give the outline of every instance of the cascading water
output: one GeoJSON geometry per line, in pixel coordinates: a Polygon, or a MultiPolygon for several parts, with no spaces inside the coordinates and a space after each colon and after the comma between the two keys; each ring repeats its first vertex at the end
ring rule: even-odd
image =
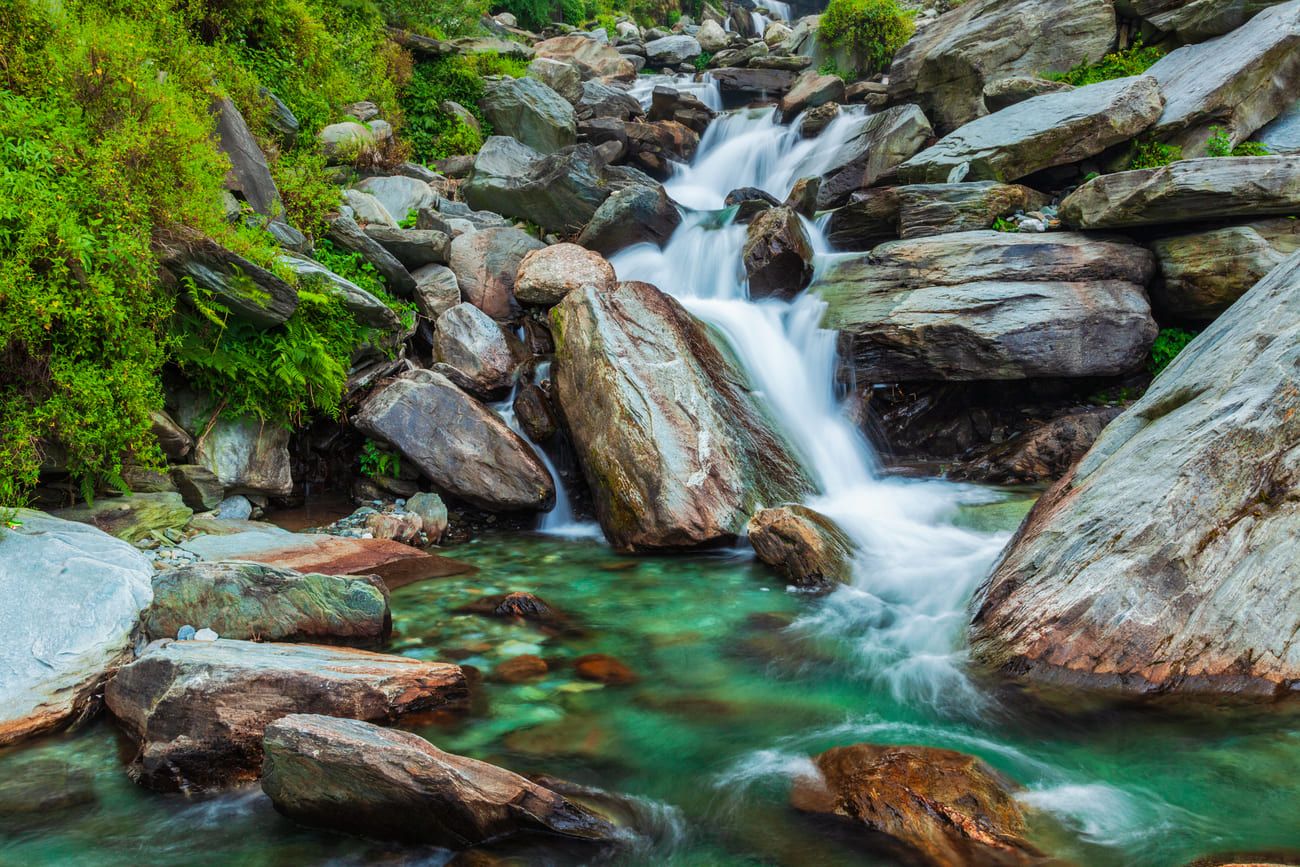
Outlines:
{"type": "Polygon", "coordinates": [[[775,0],[764,0],[762,6],[770,14],[771,18],[759,11],[750,12],[754,29],[757,35],[761,37],[765,34],[767,28],[773,20],[784,21],[789,21],[791,16],[789,4],[775,0]]]}

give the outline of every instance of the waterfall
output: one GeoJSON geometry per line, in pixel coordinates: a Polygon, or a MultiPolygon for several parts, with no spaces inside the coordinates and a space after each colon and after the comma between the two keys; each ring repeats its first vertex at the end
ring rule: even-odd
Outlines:
{"type": "MultiPolygon", "coordinates": [[[[793,126],[780,125],[771,109],[739,111],[717,118],[705,134],[691,166],[681,166],[665,186],[670,196],[687,209],[683,222],[662,249],[652,244],[637,245],[615,254],[611,260],[621,280],[645,280],[674,296],[727,340],[760,398],[765,400],[818,486],[806,504],[834,518],[861,548],[852,585],[839,589],[799,626],[842,634],[856,645],[862,676],[885,683],[898,697],[944,704],[977,701],[962,673],[965,604],[1006,538],[972,532],[952,524],[960,506],[996,496],[978,488],[931,480],[886,478],[869,443],[845,414],[835,390],[836,334],[820,327],[826,304],[813,292],[803,292],[793,301],[750,301],[741,256],[747,228],[731,223],[733,211],[722,207],[727,192],[750,185],[784,199],[795,180],[825,171],[839,146],[860,129],[864,115],[847,111],[814,140],[801,140],[793,126]]],[[[804,221],[820,263],[832,254],[820,222],[804,221]]]]}
{"type": "Polygon", "coordinates": [[[786,3],[775,0],[763,0],[762,5],[771,15],[772,19],[757,10],[750,13],[754,29],[759,37],[763,36],[767,28],[773,20],[789,21],[791,13],[790,6],[786,3]]]}

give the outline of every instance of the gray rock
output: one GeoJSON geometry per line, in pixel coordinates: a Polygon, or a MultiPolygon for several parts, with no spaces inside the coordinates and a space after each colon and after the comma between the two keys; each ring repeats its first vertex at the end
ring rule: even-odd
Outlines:
{"type": "Polygon", "coordinates": [[[216,475],[206,467],[194,464],[172,466],[170,477],[186,506],[195,511],[208,511],[214,509],[223,501],[225,494],[224,486],[216,475]]]}
{"type": "Polygon", "coordinates": [[[259,95],[265,99],[269,105],[269,110],[267,116],[267,123],[285,144],[292,146],[295,142],[300,128],[300,123],[289,107],[271,91],[264,87],[259,89],[259,95]]]}
{"type": "Polygon", "coordinates": [[[1170,223],[1295,214],[1300,208],[1300,156],[1268,156],[1262,157],[1212,158],[1176,161],[1160,168],[1129,171],[1100,176],[1084,184],[1062,201],[1059,212],[1063,222],[1075,228],[1086,229],[1160,225],[1170,223]]]}
{"type": "Polygon", "coordinates": [[[1273,120],[1256,132],[1251,138],[1265,145],[1270,153],[1288,155],[1300,153],[1300,100],[1296,100],[1273,120]]]}
{"type": "Polygon", "coordinates": [[[813,275],[813,249],[799,217],[792,209],[779,206],[766,209],[754,217],[748,228],[742,259],[748,278],[749,295],[753,298],[777,297],[787,299],[792,298],[807,286],[813,275]]]}
{"type": "Polygon", "coordinates": [[[440,231],[430,230],[394,228],[386,226],[367,225],[364,230],[366,235],[379,243],[405,267],[411,271],[429,264],[446,264],[451,240],[449,235],[440,231]]]}
{"type": "Polygon", "coordinates": [[[843,204],[854,191],[873,185],[884,174],[917,153],[933,133],[924,113],[915,105],[899,105],[869,116],[858,132],[841,146],[823,175],[818,197],[818,208],[827,209],[843,204]]]}
{"type": "Polygon", "coordinates": [[[489,36],[485,37],[464,37],[452,40],[451,43],[459,54],[472,54],[493,53],[522,60],[530,60],[539,53],[535,47],[512,40],[489,36]]]}
{"type": "Polygon", "coordinates": [[[490,511],[548,510],[556,498],[553,480],[530,446],[511,430],[499,416],[464,393],[439,373],[413,370],[374,392],[353,419],[354,426],[369,436],[393,446],[442,491],[490,511]]]}
{"type": "Polygon", "coordinates": [[[759,401],[744,387],[741,372],[711,343],[707,330],[674,300],[646,283],[623,283],[606,294],[588,286],[571,293],[550,313],[556,345],[555,391],[594,499],[596,513],[609,543],[622,552],[688,548],[727,542],[741,533],[750,515],[759,507],[799,498],[808,485],[803,471],[778,432],[763,414],[759,401]]]}
{"type": "Polygon", "coordinates": [[[1087,452],[1103,429],[1121,413],[1118,407],[1100,406],[1067,413],[1047,421],[1020,435],[985,449],[976,458],[964,462],[954,473],[955,477],[975,480],[986,484],[1003,485],[1028,484],[1058,480],[1087,452]]]}
{"type": "Polygon", "coordinates": [[[703,51],[714,54],[728,47],[731,37],[717,21],[704,21],[696,33],[695,37],[703,51]]]}
{"type": "Polygon", "coordinates": [[[941,136],[984,114],[984,88],[998,79],[1068,70],[1082,62],[1094,62],[1113,49],[1117,33],[1115,13],[1109,0],[969,0],[926,25],[897,52],[889,71],[889,94],[892,102],[918,102],[941,136]]]}
{"type": "Polygon", "coordinates": [[[612,291],[617,282],[614,270],[608,261],[599,254],[576,244],[562,243],[530,251],[522,260],[515,281],[515,294],[520,301],[549,307],[561,301],[570,292],[585,286],[591,286],[602,292],[612,291]]]}
{"type": "Polygon", "coordinates": [[[392,139],[392,127],[384,121],[377,121],[371,124],[364,124],[353,121],[330,124],[322,129],[316,134],[321,147],[328,160],[333,164],[345,164],[353,162],[362,154],[380,147],[392,139]]]}
{"type": "Polygon", "coordinates": [[[231,168],[225,179],[225,188],[239,193],[254,211],[268,217],[279,217],[283,210],[279,193],[262,151],[239,110],[229,99],[220,98],[213,101],[210,108],[215,120],[214,133],[219,148],[230,160],[231,168]]]}
{"type": "Polygon", "coordinates": [[[1006,217],[1018,211],[1032,211],[1043,207],[1051,201],[1048,197],[1025,186],[984,181],[962,183],[918,184],[893,188],[898,204],[898,237],[905,239],[972,230],[990,229],[998,217],[1006,217]]]}
{"type": "Polygon", "coordinates": [[[1181,43],[1195,43],[1236,30],[1262,10],[1275,4],[1278,0],[1246,0],[1242,2],[1224,3],[1217,0],[1133,0],[1129,4],[1132,14],[1156,29],[1175,36],[1181,43]]]}
{"type": "Polygon", "coordinates": [[[190,454],[193,447],[193,439],[169,414],[161,410],[154,410],[150,414],[152,432],[166,456],[173,461],[180,461],[190,454]]]}
{"type": "Polygon", "coordinates": [[[319,263],[298,255],[284,254],[279,259],[297,274],[301,283],[339,298],[345,308],[362,324],[390,333],[402,331],[402,323],[397,313],[375,295],[335,273],[319,263]]]}
{"type": "Polygon", "coordinates": [[[1300,587],[1292,578],[1300,544],[1295,505],[1300,496],[1296,443],[1300,441],[1300,394],[1295,381],[1295,351],[1300,342],[1300,254],[1291,255],[1186,347],[1134,405],[1108,426],[1077,467],[1039,501],[1005,551],[976,603],[972,637],[976,657],[1030,683],[1076,691],[1080,688],[1127,695],[1197,694],[1271,701],[1289,699],[1300,676],[1300,587]]]}
{"type": "Polygon", "coordinates": [[[448,511],[443,501],[435,492],[418,492],[407,499],[406,510],[421,517],[422,529],[431,542],[436,543],[446,531],[448,524],[448,511]]]}
{"type": "Polygon", "coordinates": [[[533,60],[528,67],[528,75],[540,81],[571,104],[576,104],[581,98],[583,94],[582,74],[576,65],[562,61],[541,57],[533,60]]]}
{"type": "Polygon", "coordinates": [[[494,396],[512,383],[515,360],[505,334],[497,322],[472,304],[460,303],[450,308],[438,317],[434,341],[437,360],[454,368],[459,372],[474,393],[483,397],[494,396]]]}
{"type": "MultiPolygon", "coordinates": [[[[767,56],[769,50],[765,43],[758,41],[735,48],[721,51],[709,61],[710,68],[743,68],[753,66],[754,61],[767,56]]],[[[786,68],[781,66],[774,67],[768,66],[761,68],[786,68]]]]}
{"type": "Polygon", "coordinates": [[[1064,82],[1054,81],[1034,76],[1017,76],[1017,77],[998,79],[990,82],[984,87],[983,95],[984,107],[990,114],[1031,98],[1050,93],[1064,92],[1072,90],[1073,86],[1064,82]]]}
{"type": "Polygon", "coordinates": [[[567,100],[538,79],[529,77],[517,78],[505,77],[488,84],[479,106],[498,135],[511,136],[540,153],[552,153],[576,142],[576,120],[573,107],[567,100]]]}
{"type": "Polygon", "coordinates": [[[883,244],[867,255],[837,258],[819,273],[813,287],[828,303],[825,326],[847,333],[859,381],[872,383],[926,380],[985,380],[1118,375],[1140,367],[1157,332],[1143,288],[1154,272],[1154,259],[1146,249],[1123,241],[1062,232],[1033,236],[986,231],[957,233],[883,244]]]}
{"type": "Polygon", "coordinates": [[[578,119],[585,120],[596,118],[614,118],[625,121],[641,116],[645,112],[640,102],[624,90],[593,80],[583,82],[582,94],[576,105],[576,115],[578,119]]]}
{"type": "Polygon", "coordinates": [[[356,189],[344,189],[342,193],[342,199],[346,206],[352,209],[353,218],[360,224],[366,225],[375,224],[380,226],[397,228],[398,222],[375,196],[356,189]]]}
{"type": "MultiPolygon", "coordinates": [[[[846,203],[832,212],[827,227],[827,238],[835,250],[848,251],[867,251],[878,245],[899,238],[899,217],[900,205],[897,187],[881,187],[853,192],[846,203]]],[[[919,185],[932,190],[939,185],[919,185]]]]}
{"type": "Polygon", "coordinates": [[[356,184],[356,189],[375,197],[395,220],[401,222],[420,209],[436,207],[439,198],[426,181],[404,175],[367,177],[356,184]]]}
{"type": "Polygon", "coordinates": [[[181,404],[179,419],[186,429],[199,434],[194,461],[214,472],[229,492],[287,496],[293,489],[288,448],[290,431],[282,426],[266,424],[254,418],[234,420],[222,417],[211,422],[215,402],[194,399],[181,404]]]}
{"type": "Polygon", "coordinates": [[[738,68],[731,67],[712,70],[711,74],[723,92],[742,93],[758,96],[780,95],[788,91],[793,84],[796,76],[793,71],[782,69],[738,68]]]}
{"type": "Polygon", "coordinates": [[[106,533],[126,541],[135,543],[153,537],[154,532],[175,531],[184,528],[194,510],[186,504],[179,492],[133,493],[123,497],[101,497],[92,502],[57,510],[52,514],[59,519],[89,524],[106,533]]]}
{"type": "Polygon", "coordinates": [[[784,579],[801,588],[826,589],[840,583],[851,583],[857,547],[834,521],[821,513],[798,504],[789,504],[758,511],[747,524],[747,535],[757,558],[775,569],[784,579]]]}
{"type": "Polygon", "coordinates": [[[223,499],[216,509],[216,517],[221,520],[228,520],[245,521],[251,518],[253,507],[248,498],[241,495],[235,495],[223,499]]]}
{"type": "Polygon", "coordinates": [[[422,316],[429,320],[436,320],[443,312],[461,302],[461,294],[456,274],[448,267],[434,264],[415,270],[412,275],[417,282],[414,298],[417,309],[422,316]]]}
{"type": "Polygon", "coordinates": [[[358,253],[375,268],[393,293],[403,297],[409,297],[415,289],[415,282],[401,262],[376,241],[369,237],[353,219],[345,214],[341,213],[331,219],[327,233],[328,240],[345,250],[358,253]]]}
{"type": "Polygon", "coordinates": [[[778,105],[784,123],[789,123],[800,113],[806,109],[832,102],[843,102],[845,94],[845,82],[836,75],[824,75],[814,70],[808,70],[799,75],[778,105]]]}
{"type": "Polygon", "coordinates": [[[457,120],[474,131],[481,133],[482,128],[477,116],[464,106],[453,100],[444,100],[439,103],[438,107],[441,112],[457,120]]]}
{"type": "Polygon", "coordinates": [[[655,68],[672,67],[691,62],[702,53],[701,45],[694,37],[683,35],[672,35],[646,42],[645,49],[648,64],[655,68]]]}
{"type": "Polygon", "coordinates": [[[207,238],[191,233],[182,233],[180,237],[162,243],[158,255],[160,263],[176,277],[188,277],[200,288],[208,291],[235,316],[259,328],[264,329],[284,324],[297,308],[298,300],[296,289],[278,276],[207,238]]]}
{"type": "Polygon", "coordinates": [[[511,226],[483,230],[455,238],[450,246],[449,266],[455,274],[463,298],[498,321],[509,321],[518,317],[520,310],[514,296],[514,283],[520,264],[527,252],[544,248],[543,242],[511,226]]]}
{"type": "Polygon", "coordinates": [[[106,677],[119,665],[130,660],[132,638],[141,610],[150,604],[152,568],[148,560],[131,545],[86,524],[62,520],[37,511],[18,508],[0,526],[0,660],[0,746],[57,728],[96,709],[95,697],[106,677]]]}
{"type": "Polygon", "coordinates": [[[579,245],[607,256],[636,243],[652,243],[662,247],[681,222],[681,215],[660,184],[629,186],[610,195],[595,212],[577,240],[579,245]]]}
{"type": "Polygon", "coordinates": [[[1204,156],[1211,127],[1223,128],[1234,145],[1242,142],[1292,104],[1300,85],[1300,0],[1294,0],[1263,11],[1237,30],[1199,45],[1185,46],[1166,55],[1146,72],[1158,80],[1166,101],[1165,109],[1151,133],[1165,141],[1181,146],[1185,157],[1204,156]]]}
{"type": "Polygon", "coordinates": [[[842,112],[841,106],[835,102],[828,102],[806,111],[799,122],[798,129],[802,138],[814,138],[821,134],[832,122],[841,116],[842,112]]]}
{"type": "Polygon", "coordinates": [[[968,180],[1012,181],[1046,168],[1074,163],[1138,135],[1159,117],[1164,104],[1154,77],[1137,76],[1106,81],[1068,91],[1039,95],[968,123],[904,162],[897,170],[903,183],[944,182],[956,168],[969,165],[968,180]]]}

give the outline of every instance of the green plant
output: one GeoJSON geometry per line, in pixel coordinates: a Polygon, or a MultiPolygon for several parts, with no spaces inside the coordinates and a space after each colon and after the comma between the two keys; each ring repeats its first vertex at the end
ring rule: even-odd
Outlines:
{"type": "Polygon", "coordinates": [[[398,314],[407,328],[414,323],[415,308],[412,303],[400,300],[390,294],[383,279],[371,263],[359,253],[340,249],[327,239],[316,241],[314,249],[315,259],[336,274],[346,279],[375,296],[398,314]]]}
{"type": "Polygon", "coordinates": [[[819,75],[831,75],[843,78],[849,77],[838,66],[834,58],[827,58],[822,62],[818,68],[819,75]]]}
{"type": "Polygon", "coordinates": [[[272,174],[281,196],[287,220],[300,230],[314,236],[320,236],[325,230],[328,216],[338,209],[340,202],[339,188],[330,180],[330,170],[323,154],[313,149],[301,148],[282,155],[271,165],[272,174]]]}
{"type": "Polygon", "coordinates": [[[492,131],[478,104],[484,93],[484,75],[507,75],[518,78],[527,74],[527,63],[492,53],[470,55],[452,55],[417,64],[410,80],[403,90],[400,100],[405,120],[405,136],[416,160],[430,162],[454,155],[477,153],[484,140],[492,131]],[[478,121],[481,131],[474,129],[459,117],[440,108],[444,101],[456,102],[470,112],[478,121]]]}
{"type": "Polygon", "coordinates": [[[847,52],[856,68],[851,71],[856,75],[869,75],[887,68],[894,55],[907,41],[915,30],[912,14],[902,9],[895,0],[831,0],[821,17],[819,35],[832,47],[847,52]]]}
{"type": "Polygon", "coordinates": [[[1153,46],[1145,46],[1139,37],[1128,49],[1108,54],[1095,63],[1082,63],[1065,72],[1051,72],[1044,74],[1045,78],[1070,84],[1074,86],[1083,86],[1123,77],[1138,75],[1144,72],[1165,54],[1164,49],[1153,46]]]}
{"type": "Polygon", "coordinates": [[[1210,135],[1206,142],[1206,157],[1215,157],[1265,156],[1269,154],[1267,146],[1259,142],[1247,141],[1234,146],[1227,131],[1223,127],[1213,126],[1210,130],[1210,135]]]}
{"type": "Polygon", "coordinates": [[[1017,223],[1011,220],[1006,219],[1002,217],[997,217],[994,222],[992,228],[996,231],[1010,233],[1019,232],[1019,227],[1017,223]]]}
{"type": "Polygon", "coordinates": [[[399,222],[399,227],[405,229],[412,229],[416,228],[418,217],[418,210],[410,210],[399,222]]]}
{"type": "Polygon", "coordinates": [[[379,446],[368,438],[359,453],[360,473],[369,478],[376,478],[381,476],[394,477],[400,472],[400,458],[395,454],[379,446]]]}
{"type": "Polygon", "coordinates": [[[541,30],[556,19],[560,13],[556,0],[493,0],[491,7],[493,12],[507,12],[515,16],[520,26],[529,30],[541,30]]]}
{"type": "Polygon", "coordinates": [[[487,0],[456,0],[452,2],[429,2],[425,0],[381,0],[380,7],[385,19],[389,24],[440,38],[447,38],[469,35],[478,30],[479,21],[487,11],[487,0]]]}
{"type": "Polygon", "coordinates": [[[617,38],[617,22],[614,15],[608,13],[604,13],[595,16],[595,20],[598,26],[604,29],[611,40],[617,38]]]}
{"type": "Polygon", "coordinates": [[[714,55],[709,52],[702,52],[693,59],[693,64],[698,71],[703,72],[707,70],[710,62],[712,61],[714,55]]]}
{"type": "Polygon", "coordinates": [[[1152,376],[1158,374],[1196,337],[1196,333],[1178,328],[1165,328],[1160,330],[1152,346],[1147,367],[1152,376]]]}
{"type": "Polygon", "coordinates": [[[1157,168],[1182,159],[1183,155],[1181,147],[1164,143],[1149,137],[1143,137],[1135,140],[1129,159],[1128,166],[1129,170],[1157,168]]]}

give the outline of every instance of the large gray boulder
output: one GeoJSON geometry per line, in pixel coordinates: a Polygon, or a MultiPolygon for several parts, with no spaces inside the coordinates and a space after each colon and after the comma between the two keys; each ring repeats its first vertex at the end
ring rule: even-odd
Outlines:
{"type": "Polygon", "coordinates": [[[644,109],[639,101],[625,90],[595,80],[583,81],[582,94],[575,107],[577,117],[581,120],[590,120],[594,118],[614,118],[625,121],[644,115],[644,109]]]}
{"type": "Polygon", "coordinates": [[[856,134],[839,147],[822,176],[816,204],[819,209],[827,209],[843,204],[854,191],[871,186],[882,176],[918,152],[933,133],[928,121],[917,105],[898,105],[869,116],[856,134]]]}
{"type": "Polygon", "coordinates": [[[1160,116],[1164,103],[1156,80],[1149,76],[1135,76],[1107,81],[1072,90],[1036,96],[967,123],[898,167],[898,178],[905,183],[944,182],[959,167],[968,166],[967,180],[1012,181],[1046,168],[1074,163],[1132,138],[1151,125],[1160,116]]]}
{"type": "Polygon", "coordinates": [[[427,319],[434,320],[444,312],[462,301],[457,275],[448,267],[432,263],[411,273],[417,284],[414,295],[414,302],[420,314],[427,319]]]}
{"type": "Polygon", "coordinates": [[[1204,155],[1212,126],[1224,129],[1234,145],[1242,142],[1292,104],[1300,87],[1300,0],[1293,0],[1262,12],[1240,28],[1208,42],[1183,47],[1166,55],[1146,72],[1158,80],[1167,101],[1163,112],[1151,134],[1182,147],[1185,157],[1204,155]]]}
{"type": "Polygon", "coordinates": [[[461,849],[523,833],[538,833],[588,841],[609,841],[619,836],[616,828],[604,819],[547,788],[497,766],[442,751],[415,734],[383,728],[363,721],[294,713],[266,727],[264,742],[265,761],[262,788],[280,812],[301,823],[339,832],[461,849]]]}
{"type": "Polygon", "coordinates": [[[1160,276],[1151,289],[1152,304],[1159,313],[1180,321],[1207,322],[1217,317],[1289,255],[1300,248],[1300,225],[1295,219],[1277,218],[1239,225],[1159,238],[1149,243],[1159,262],[1160,276]]]}
{"type": "Polygon", "coordinates": [[[1109,0],[969,0],[921,28],[895,56],[888,75],[890,100],[919,103],[941,136],[986,113],[983,96],[986,85],[999,79],[1067,70],[1080,63],[1098,60],[1113,48],[1117,32],[1115,13],[1109,0]]]}
{"type": "Polygon", "coordinates": [[[651,243],[663,247],[681,222],[681,214],[660,184],[629,186],[610,195],[595,212],[577,239],[579,245],[608,256],[628,246],[639,243],[651,243]]]}
{"type": "Polygon", "coordinates": [[[448,232],[429,229],[409,229],[380,225],[368,225],[363,228],[366,235],[377,242],[411,272],[428,264],[446,264],[451,238],[448,232]]]}
{"type": "Polygon", "coordinates": [[[423,208],[435,208],[439,198],[426,181],[403,175],[375,176],[363,179],[356,184],[356,189],[374,197],[391,216],[398,222],[405,220],[412,214],[423,208]]]}
{"type": "Polygon", "coordinates": [[[692,61],[702,53],[701,44],[693,37],[681,34],[664,37],[647,42],[644,46],[648,65],[655,68],[666,67],[675,67],[692,61]]]}
{"type": "Polygon", "coordinates": [[[573,107],[567,100],[540,80],[532,77],[512,78],[507,76],[489,84],[480,103],[481,109],[497,134],[511,136],[540,153],[551,153],[576,142],[576,120],[573,107]]]}
{"type": "Polygon", "coordinates": [[[1061,219],[1071,227],[1083,229],[1133,227],[1229,218],[1251,218],[1272,215],[1291,215],[1300,209],[1300,156],[1271,156],[1263,157],[1209,158],[1176,161],[1160,168],[1120,172],[1092,179],[1065,198],[1060,205],[1061,219]]]}
{"type": "Polygon", "coordinates": [[[544,248],[545,244],[527,233],[512,227],[497,227],[461,235],[451,242],[449,261],[461,294],[465,299],[498,321],[509,321],[516,318],[520,311],[513,293],[514,282],[520,264],[527,253],[544,248]]]}
{"type": "Polygon", "coordinates": [[[1226,3],[1221,0],[1127,0],[1133,15],[1161,32],[1175,36],[1182,43],[1189,44],[1198,42],[1233,31],[1264,9],[1276,4],[1279,0],[1244,0],[1226,3]]]}
{"type": "Polygon", "coordinates": [[[216,475],[229,493],[248,493],[287,497],[293,490],[289,452],[289,429],[278,425],[268,424],[254,418],[230,419],[219,415],[214,422],[211,417],[218,409],[211,400],[187,399],[179,406],[178,421],[196,437],[195,462],[206,467],[216,475]]]}
{"type": "Polygon", "coordinates": [[[575,64],[544,57],[540,57],[533,60],[528,67],[528,75],[540,81],[557,93],[571,104],[576,104],[582,96],[582,73],[575,64]]]}
{"type": "Polygon", "coordinates": [[[133,635],[141,610],[150,604],[152,565],[136,548],[89,525],[59,519],[34,510],[19,509],[0,517],[0,747],[55,728],[95,711],[95,697],[107,676],[119,665],[130,660],[133,635]]]}
{"type": "Polygon", "coordinates": [[[130,773],[141,784],[158,789],[216,788],[253,779],[260,771],[265,726],[290,713],[313,713],[375,721],[391,721],[408,712],[462,708],[469,693],[460,666],[351,649],[308,644],[258,643],[220,638],[213,641],[160,640],[149,644],[134,662],[121,668],[104,693],[107,705],[139,748],[130,773]]]}
{"type": "Polygon", "coordinates": [[[456,375],[450,378],[462,380],[473,393],[486,397],[496,395],[511,385],[515,363],[515,358],[505,334],[499,324],[472,304],[460,303],[445,311],[437,320],[434,338],[436,357],[439,362],[454,369],[456,375]]]}
{"type": "Polygon", "coordinates": [[[444,376],[433,371],[417,370],[404,374],[371,395],[352,420],[355,427],[367,435],[393,446],[443,492],[490,511],[547,510],[554,504],[555,490],[552,478],[531,447],[496,414],[463,392],[444,376]]]}
{"type": "Polygon", "coordinates": [[[1181,352],[1140,399],[1109,425],[1079,465],[1036,504],[977,599],[971,641],[976,657],[1021,679],[1052,688],[1083,688],[1127,695],[1224,694],[1267,701],[1292,697],[1300,677],[1300,589],[1294,565],[1300,556],[1300,395],[1295,376],[1300,335],[1300,254],[1294,254],[1270,273],[1181,352]]]}
{"type": "Polygon", "coordinates": [[[210,110],[214,117],[214,134],[219,150],[229,158],[231,166],[224,183],[226,188],[239,193],[254,211],[265,216],[275,218],[282,216],[283,208],[278,190],[261,149],[238,108],[227,97],[213,100],[210,110]]]}
{"type": "Polygon", "coordinates": [[[1118,375],[1141,366],[1157,331],[1143,287],[1155,272],[1150,251],[1125,241],[1064,232],[1032,236],[991,231],[976,231],[885,243],[868,254],[836,258],[821,271],[810,290],[819,292],[828,303],[825,325],[848,335],[859,381],[868,383],[928,380],[985,380],[1118,375]]]}
{"type": "Polygon", "coordinates": [[[750,515],[763,506],[799,499],[808,486],[800,465],[744,384],[742,373],[711,343],[707,329],[671,298],[647,283],[623,282],[611,293],[585,287],[571,293],[550,312],[556,346],[555,391],[595,501],[596,514],[611,545],[622,551],[677,549],[724,543],[740,535],[750,515]]]}
{"type": "Polygon", "coordinates": [[[1295,100],[1273,120],[1256,132],[1251,139],[1264,145],[1270,154],[1300,154],[1300,100],[1295,100]]]}

